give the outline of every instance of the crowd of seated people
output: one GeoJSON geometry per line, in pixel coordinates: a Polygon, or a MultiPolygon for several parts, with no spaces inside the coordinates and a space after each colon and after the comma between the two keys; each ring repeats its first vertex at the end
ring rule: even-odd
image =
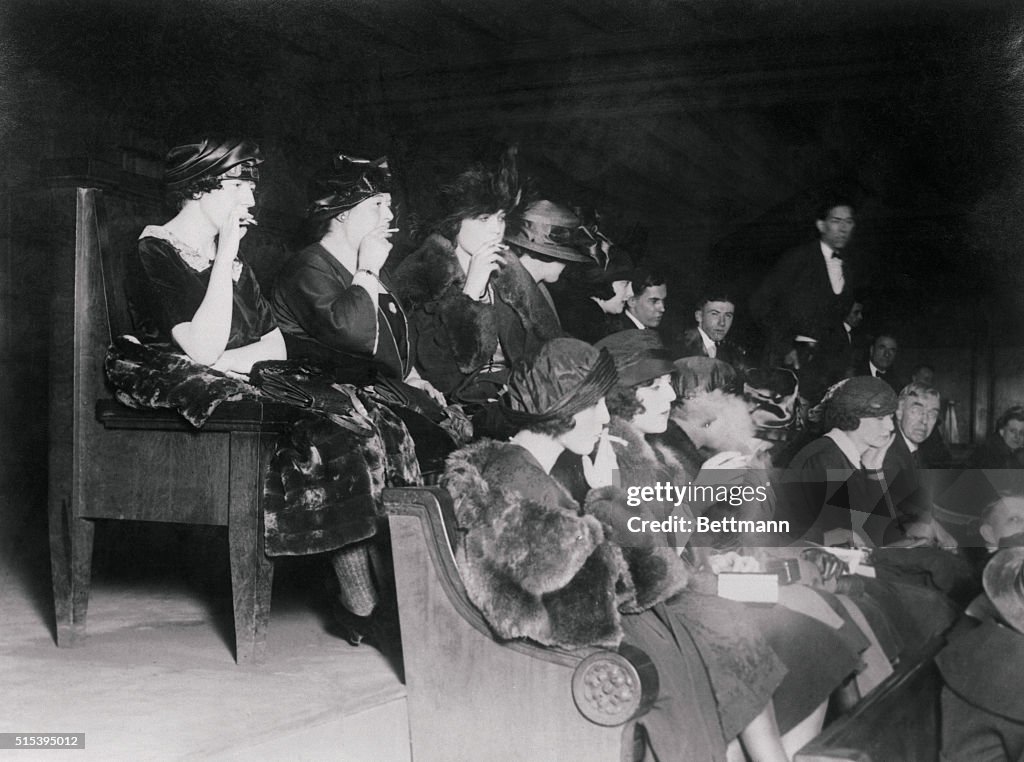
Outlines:
{"type": "MultiPolygon", "coordinates": [[[[855,223],[853,203],[839,196],[825,201],[814,220],[819,238],[782,255],[748,306],[767,339],[762,350],[742,346],[728,335],[741,304],[723,288],[706,288],[695,305],[693,327],[662,326],[669,294],[667,280],[582,223],[576,210],[559,200],[526,198],[512,150],[495,166],[473,165],[436,190],[444,212],[418,247],[390,267],[395,220],[387,162],[336,155],[329,170],[313,180],[309,211],[310,243],[282,266],[268,301],[236,254],[252,215],[260,149],[245,140],[207,140],[173,149],[167,156],[166,186],[181,209],[168,223],[143,230],[138,252],[149,286],[143,308],[161,329],[160,337],[199,365],[244,377],[261,361],[308,360],[346,384],[364,367],[368,385],[385,378],[472,420],[471,441],[449,457],[441,483],[455,497],[462,542],[457,560],[468,593],[499,638],[525,638],[562,648],[640,644],[659,666],[665,700],[644,717],[647,759],[786,760],[822,729],[829,704],[846,710],[883,681],[897,662],[952,626],[962,602],[981,592],[982,580],[959,555],[954,537],[935,516],[929,444],[940,416],[940,395],[928,380],[896,381],[897,338],[885,333],[863,340],[861,278],[846,253],[855,223]],[[718,596],[721,573],[781,568],[790,570],[773,605],[755,606],[718,596]],[[705,486],[745,497],[635,499],[641,488],[660,484],[705,486]],[[872,549],[877,561],[872,577],[851,573],[857,562],[828,546],[872,549]],[[633,519],[674,522],[672,531],[635,531],[633,519]],[[697,518],[717,519],[725,530],[695,534],[697,518]],[[785,532],[753,527],[762,519],[788,522],[785,532]],[[729,530],[731,518],[750,525],[729,530]]],[[[379,538],[371,534],[330,550],[344,619],[354,643],[368,630],[382,593],[371,567],[379,538]]],[[[1024,409],[1010,408],[969,462],[979,468],[1016,468],[1024,442],[1024,409]]],[[[987,543],[1001,547],[995,526],[1018,505],[1008,496],[988,506],[979,524],[987,543]]],[[[979,704],[951,682],[943,701],[979,704]]],[[[951,735],[950,748],[970,747],[951,735]]]]}

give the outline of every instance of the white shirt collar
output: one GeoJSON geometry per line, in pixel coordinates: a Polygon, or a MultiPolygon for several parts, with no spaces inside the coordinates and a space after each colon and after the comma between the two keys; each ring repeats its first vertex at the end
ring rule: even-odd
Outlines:
{"type": "Polygon", "coordinates": [[[847,434],[838,428],[834,428],[824,435],[833,441],[839,448],[851,464],[853,468],[860,468],[862,464],[861,456],[857,448],[847,434]]]}
{"type": "Polygon", "coordinates": [[[869,371],[872,376],[877,377],[878,373],[882,371],[876,366],[869,359],[869,371]]]}
{"type": "Polygon", "coordinates": [[[827,244],[823,241],[819,239],[820,248],[823,255],[826,260],[831,259],[835,251],[827,244]]]}
{"type": "Polygon", "coordinates": [[[628,309],[624,309],[624,314],[633,322],[638,329],[642,330],[646,330],[647,326],[640,322],[628,309]]]}
{"type": "Polygon", "coordinates": [[[708,357],[715,358],[717,354],[717,345],[703,330],[699,325],[697,329],[701,337],[702,342],[708,357]]]}

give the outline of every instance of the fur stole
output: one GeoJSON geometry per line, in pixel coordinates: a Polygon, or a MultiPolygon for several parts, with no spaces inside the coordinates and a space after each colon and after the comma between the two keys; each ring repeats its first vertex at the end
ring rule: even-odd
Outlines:
{"type": "MultiPolygon", "coordinates": [[[[527,334],[526,338],[515,342],[523,344],[524,353],[529,353],[532,344],[540,344],[550,339],[566,335],[562,328],[555,313],[530,274],[513,253],[506,253],[508,262],[492,281],[496,297],[507,306],[515,316],[520,327],[527,334]]],[[[499,332],[507,344],[510,337],[511,326],[499,325],[499,332]]],[[[514,351],[518,348],[508,347],[514,351]]]]}
{"type": "MultiPolygon", "coordinates": [[[[666,534],[650,532],[638,533],[629,531],[628,522],[630,517],[662,520],[674,514],[687,519],[693,518],[685,504],[677,508],[670,502],[648,502],[632,507],[621,501],[611,514],[606,504],[594,505],[593,509],[596,515],[612,527],[611,535],[622,547],[630,572],[636,593],[631,610],[643,610],[672,597],[687,587],[690,579],[689,569],[679,556],[675,547],[684,547],[690,536],[687,532],[666,534]]],[[[642,436],[620,418],[613,418],[610,428],[613,434],[627,441],[626,446],[614,445],[623,487],[636,487],[655,486],[658,482],[673,481],[671,473],[660,467],[657,455],[642,436]]]]}
{"type": "Polygon", "coordinates": [[[562,486],[548,475],[526,450],[514,444],[483,440],[451,455],[441,483],[453,496],[462,542],[457,552],[458,567],[468,594],[499,638],[529,638],[542,644],[570,648],[589,646],[616,647],[623,637],[618,606],[620,596],[629,596],[629,577],[619,548],[606,541],[602,524],[592,516],[579,513],[579,507],[562,486]]]}
{"type": "Polygon", "coordinates": [[[429,236],[422,245],[402,262],[393,278],[395,289],[406,306],[419,334],[436,334],[440,345],[448,349],[462,373],[469,373],[490,360],[496,351],[498,343],[497,319],[492,305],[475,301],[461,292],[466,281],[451,243],[441,235],[435,233],[429,236]]]}

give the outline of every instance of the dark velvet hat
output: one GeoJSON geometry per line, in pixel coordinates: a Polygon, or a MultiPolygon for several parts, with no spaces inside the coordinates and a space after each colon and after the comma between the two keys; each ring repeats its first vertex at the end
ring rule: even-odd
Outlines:
{"type": "Polygon", "coordinates": [[[639,385],[664,375],[672,373],[675,369],[657,333],[651,330],[630,329],[609,335],[597,342],[595,347],[607,349],[615,363],[621,385],[629,387],[639,385]]]}
{"type": "Polygon", "coordinates": [[[257,165],[263,161],[258,145],[251,141],[234,138],[223,139],[207,138],[199,142],[177,146],[171,149],[166,156],[164,178],[167,189],[172,191],[184,189],[192,183],[203,178],[234,177],[255,181],[259,179],[257,165]]]}
{"type": "Polygon", "coordinates": [[[897,409],[897,398],[895,393],[885,381],[869,376],[857,376],[843,380],[830,388],[822,401],[822,405],[829,405],[832,413],[836,415],[848,414],[858,418],[868,418],[892,415],[897,409]]]}
{"type": "Polygon", "coordinates": [[[314,199],[307,210],[307,217],[326,218],[352,208],[367,199],[377,195],[391,192],[391,176],[386,156],[374,160],[362,159],[338,153],[334,158],[331,169],[318,175],[313,182],[311,195],[314,199]]]}
{"type": "Polygon", "coordinates": [[[513,370],[509,383],[514,421],[520,423],[541,422],[562,417],[569,417],[596,404],[617,382],[615,365],[608,353],[582,341],[571,338],[555,338],[542,345],[532,360],[520,362],[513,370]]]}
{"type": "Polygon", "coordinates": [[[581,235],[579,218],[571,209],[546,200],[540,200],[529,205],[521,214],[513,230],[505,235],[505,241],[530,252],[540,254],[550,258],[566,262],[591,262],[591,258],[577,247],[581,235]]]}

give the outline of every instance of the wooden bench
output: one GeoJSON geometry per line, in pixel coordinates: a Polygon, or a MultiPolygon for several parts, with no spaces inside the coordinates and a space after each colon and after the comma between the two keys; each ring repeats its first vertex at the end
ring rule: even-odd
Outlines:
{"type": "Polygon", "coordinates": [[[641,650],[625,646],[618,652],[596,649],[568,652],[519,641],[498,641],[467,596],[455,565],[456,533],[451,499],[443,489],[430,487],[385,490],[384,499],[390,525],[406,681],[412,756],[414,762],[500,760],[634,760],[633,720],[648,709],[657,696],[657,670],[641,650]],[[601,675],[617,681],[630,681],[636,689],[631,700],[620,703],[596,701],[591,686],[601,675]]]}
{"type": "Polygon", "coordinates": [[[939,701],[942,683],[934,658],[945,644],[944,638],[937,637],[910,656],[904,658],[894,673],[856,705],[849,713],[833,722],[814,740],[796,754],[794,762],[934,762],[939,759],[940,731],[939,721],[940,707],[939,701]]]}
{"type": "Polygon", "coordinates": [[[263,477],[277,434],[293,420],[294,411],[286,406],[244,402],[222,404],[202,430],[195,430],[174,411],[134,410],[113,401],[104,377],[103,360],[112,337],[132,329],[125,283],[125,255],[133,250],[145,205],[112,191],[106,200],[102,190],[83,187],[51,191],[54,206],[74,208],[71,229],[58,233],[54,246],[50,378],[49,532],[58,647],[75,645],[84,638],[89,597],[95,520],[104,519],[226,526],[232,585],[236,660],[241,665],[263,660],[270,605],[273,565],[263,551],[262,510],[263,477]],[[117,211],[106,219],[104,201],[117,211]]]}

